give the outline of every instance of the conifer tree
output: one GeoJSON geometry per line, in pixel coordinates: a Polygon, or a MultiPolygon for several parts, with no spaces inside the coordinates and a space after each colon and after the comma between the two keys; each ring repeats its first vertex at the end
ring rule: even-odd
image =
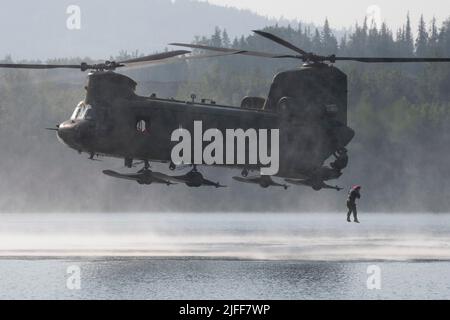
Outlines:
{"type": "Polygon", "coordinates": [[[228,34],[225,28],[222,33],[222,43],[223,47],[228,48],[231,46],[231,42],[228,34]]]}
{"type": "Polygon", "coordinates": [[[211,46],[217,47],[221,47],[222,45],[222,40],[221,31],[219,27],[216,27],[213,36],[211,38],[211,46]]]}
{"type": "Polygon", "coordinates": [[[405,43],[404,44],[405,54],[409,56],[413,55],[414,51],[414,42],[411,24],[410,15],[408,12],[407,19],[404,34],[404,39],[405,43]]]}
{"type": "Polygon", "coordinates": [[[324,25],[322,32],[322,52],[325,54],[333,54],[337,52],[338,47],[337,40],[333,34],[333,33],[330,27],[328,19],[326,19],[324,25]]]}
{"type": "Polygon", "coordinates": [[[420,57],[423,57],[427,55],[428,51],[428,34],[425,21],[423,15],[422,15],[420,19],[417,38],[416,41],[416,55],[420,57]]]}

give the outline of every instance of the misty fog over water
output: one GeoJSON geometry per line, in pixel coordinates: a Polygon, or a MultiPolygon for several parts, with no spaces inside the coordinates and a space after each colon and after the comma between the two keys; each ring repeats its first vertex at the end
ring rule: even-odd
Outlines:
{"type": "Polygon", "coordinates": [[[319,214],[208,213],[195,214],[191,213],[175,214],[165,213],[141,214],[123,213],[101,214],[4,214],[0,215],[0,256],[33,256],[37,257],[82,256],[157,257],[163,258],[186,257],[263,260],[338,261],[379,261],[450,260],[450,215],[410,214],[360,214],[361,225],[346,222],[345,213],[319,214]]]}
{"type": "Polygon", "coordinates": [[[305,213],[301,214],[227,213],[173,214],[167,213],[57,214],[32,213],[0,214],[0,299],[274,299],[447,299],[450,295],[450,278],[448,273],[450,260],[450,215],[416,214],[360,214],[361,225],[347,223],[343,213],[323,214],[305,213]],[[367,290],[368,271],[371,266],[380,268],[382,277],[381,290],[367,290]],[[81,271],[81,290],[69,290],[67,286],[68,269],[75,266],[81,271]]]}

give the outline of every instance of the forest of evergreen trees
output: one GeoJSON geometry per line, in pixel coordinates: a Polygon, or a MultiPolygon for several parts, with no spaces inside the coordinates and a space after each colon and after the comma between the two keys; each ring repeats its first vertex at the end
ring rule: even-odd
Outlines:
{"type": "MultiPolygon", "coordinates": [[[[450,19],[438,26],[434,18],[428,25],[422,16],[416,33],[411,27],[411,22],[408,16],[404,26],[395,32],[384,23],[380,26],[365,20],[362,25],[355,25],[352,32],[344,35],[341,39],[336,39],[327,19],[322,28],[311,29],[300,24],[297,28],[272,26],[264,30],[273,33],[309,52],[325,55],[335,54],[339,56],[372,57],[439,57],[450,56],[450,19]]],[[[384,64],[370,65],[351,63],[339,63],[338,67],[349,73],[353,78],[352,83],[362,85],[365,77],[371,77],[370,81],[375,81],[364,88],[357,87],[351,93],[371,91],[370,87],[377,86],[377,80],[374,73],[380,77],[384,87],[387,79],[389,84],[394,84],[396,79],[402,80],[389,90],[393,92],[389,97],[383,94],[386,103],[406,94],[409,102],[415,103],[448,103],[450,95],[446,85],[449,79],[448,74],[449,66],[445,64],[411,64],[407,65],[395,64],[388,65],[384,64]],[[413,93],[408,89],[413,85],[417,85],[420,89],[413,93]]],[[[217,75],[221,82],[218,95],[229,101],[232,94],[237,92],[221,92],[236,82],[245,90],[258,90],[260,80],[255,78],[266,77],[266,83],[270,82],[275,72],[296,67],[296,61],[277,61],[258,58],[232,57],[194,63],[190,71],[191,74],[208,69],[209,76],[213,77],[217,75]],[[240,84],[239,77],[250,77],[253,73],[253,80],[248,81],[247,89],[240,84]]],[[[215,32],[209,37],[197,37],[194,42],[211,46],[264,51],[278,53],[293,53],[284,48],[257,35],[232,39],[228,36],[227,31],[216,28],[215,32]]]]}
{"type": "MultiPolygon", "coordinates": [[[[372,56],[426,56],[435,57],[447,54],[450,49],[450,37],[449,32],[450,20],[446,20],[439,27],[434,17],[428,24],[422,15],[417,32],[412,29],[410,19],[408,14],[404,26],[395,31],[391,30],[385,22],[380,27],[374,22],[369,23],[367,17],[362,25],[356,24],[351,32],[345,34],[341,39],[337,39],[327,19],[322,27],[313,29],[309,26],[303,27],[301,23],[295,28],[291,26],[285,27],[274,26],[265,28],[266,31],[275,33],[285,39],[297,45],[306,51],[325,55],[335,53],[339,55],[372,56]]],[[[248,49],[272,48],[258,41],[256,36],[252,36],[230,39],[226,30],[217,27],[210,37],[197,37],[194,42],[213,46],[248,49]]]]}

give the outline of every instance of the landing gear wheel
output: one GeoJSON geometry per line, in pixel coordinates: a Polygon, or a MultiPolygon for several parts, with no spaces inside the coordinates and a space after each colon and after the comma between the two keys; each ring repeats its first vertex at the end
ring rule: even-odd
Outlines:
{"type": "Polygon", "coordinates": [[[260,183],[259,183],[261,187],[265,189],[270,187],[271,183],[272,183],[272,179],[268,176],[264,176],[262,177],[261,178],[260,183]]]}
{"type": "Polygon", "coordinates": [[[172,171],[174,171],[176,169],[176,165],[172,162],[170,162],[169,166],[169,170],[172,171]]]}
{"type": "Polygon", "coordinates": [[[249,170],[245,168],[246,169],[243,169],[241,173],[242,177],[248,177],[249,171],[249,170]]]}

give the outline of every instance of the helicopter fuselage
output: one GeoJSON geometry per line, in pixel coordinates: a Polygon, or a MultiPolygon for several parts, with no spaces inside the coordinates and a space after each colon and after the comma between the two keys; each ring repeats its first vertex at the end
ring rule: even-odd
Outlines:
{"type": "MultiPolygon", "coordinates": [[[[171,151],[176,143],[170,139],[175,130],[182,128],[193,132],[194,122],[201,122],[204,130],[215,129],[224,134],[229,129],[255,130],[266,129],[279,129],[279,177],[298,179],[310,178],[339,148],[344,148],[353,139],[354,131],[347,127],[346,108],[346,76],[335,67],[322,67],[327,69],[316,71],[311,69],[288,71],[275,77],[268,99],[245,98],[241,107],[221,105],[211,102],[191,100],[183,101],[172,99],[162,99],[155,96],[143,97],[135,94],[136,83],[126,76],[112,72],[96,72],[89,75],[86,98],[78,105],[71,119],[61,124],[58,129],[58,136],[67,145],[80,152],[123,158],[129,166],[133,160],[144,160],[152,162],[171,162],[171,151]],[[325,93],[319,92],[330,73],[339,78],[325,93]],[[320,74],[311,85],[311,76],[315,72],[320,74]],[[338,83],[345,77],[345,87],[338,83]]],[[[224,166],[254,170],[261,169],[260,165],[225,164],[224,166]]],[[[330,179],[339,177],[332,174],[330,179]]]]}

